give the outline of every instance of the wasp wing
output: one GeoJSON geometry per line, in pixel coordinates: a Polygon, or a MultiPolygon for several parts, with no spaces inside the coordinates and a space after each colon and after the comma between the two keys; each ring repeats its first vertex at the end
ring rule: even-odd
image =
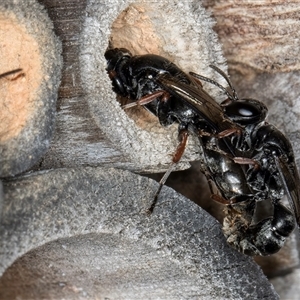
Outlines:
{"type": "Polygon", "coordinates": [[[194,80],[190,81],[194,84],[187,84],[182,82],[178,80],[174,77],[164,74],[157,79],[158,84],[165,90],[172,95],[181,99],[187,103],[192,109],[196,110],[203,119],[207,121],[210,126],[218,133],[228,130],[237,129],[241,129],[240,127],[224,116],[223,110],[221,106],[206,92],[202,88],[201,84],[196,85],[194,80]]]}
{"type": "Polygon", "coordinates": [[[281,157],[276,157],[275,159],[278,170],[285,190],[288,197],[289,202],[294,212],[295,216],[298,226],[300,226],[300,188],[299,183],[300,185],[299,174],[296,167],[296,165],[292,170],[289,166],[281,157]]]}

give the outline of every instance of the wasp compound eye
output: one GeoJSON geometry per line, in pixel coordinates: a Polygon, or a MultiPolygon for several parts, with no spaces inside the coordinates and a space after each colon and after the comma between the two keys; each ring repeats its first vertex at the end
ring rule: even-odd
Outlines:
{"type": "Polygon", "coordinates": [[[241,100],[237,101],[234,101],[229,104],[230,105],[224,106],[224,113],[228,118],[237,123],[243,125],[254,124],[264,120],[266,116],[266,108],[260,103],[258,103],[254,100],[241,100]]]}

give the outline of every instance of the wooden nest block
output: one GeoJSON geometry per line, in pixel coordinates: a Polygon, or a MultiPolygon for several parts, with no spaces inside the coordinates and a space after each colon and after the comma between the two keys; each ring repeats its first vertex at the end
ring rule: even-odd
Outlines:
{"type": "MultiPolygon", "coordinates": [[[[119,161],[119,166],[133,171],[150,172],[164,171],[170,164],[172,155],[177,145],[177,125],[166,128],[162,127],[156,118],[143,108],[122,110],[115,94],[112,90],[112,84],[106,72],[106,62],[104,55],[109,43],[114,47],[121,47],[129,49],[134,55],[151,53],[161,55],[169,59],[186,72],[193,71],[220,81],[219,77],[207,66],[212,63],[226,70],[226,64],[216,35],[212,29],[214,23],[202,7],[200,3],[184,2],[178,0],[170,2],[159,2],[142,1],[133,4],[132,1],[105,1],[100,2],[90,2],[87,6],[88,17],[85,21],[82,37],[80,60],[82,81],[92,117],[107,137],[115,146],[117,151],[122,152],[123,159],[119,161]]],[[[182,161],[181,168],[187,168],[187,162],[199,159],[197,142],[190,138],[188,147],[182,161]]],[[[220,95],[218,90],[214,91],[212,86],[208,84],[206,89],[214,96],[220,95]]]]}
{"type": "Polygon", "coordinates": [[[213,6],[213,14],[217,22],[215,29],[222,43],[226,58],[232,67],[236,68],[242,72],[248,73],[252,68],[257,72],[267,72],[272,73],[296,71],[300,69],[300,62],[299,58],[300,54],[299,39],[300,26],[299,19],[300,14],[299,9],[299,3],[296,1],[287,1],[283,0],[271,1],[244,1],[228,0],[226,1],[204,1],[206,6],[213,6]]]}
{"type": "Polygon", "coordinates": [[[145,214],[158,185],[152,180],[126,171],[100,168],[79,168],[75,169],[61,169],[37,173],[17,178],[4,182],[4,199],[2,220],[0,222],[0,275],[0,299],[98,299],[100,294],[102,299],[272,299],[277,299],[275,291],[253,259],[237,252],[228,246],[221,230],[221,225],[212,217],[195,204],[166,186],[162,191],[159,202],[151,216],[145,214]]]}
{"type": "Polygon", "coordinates": [[[13,176],[26,170],[39,160],[48,148],[51,136],[53,130],[57,92],[60,81],[60,74],[62,63],[60,41],[54,36],[53,25],[42,6],[35,1],[18,1],[2,0],[0,4],[0,74],[15,70],[15,73],[0,77],[0,177],[13,176]]]}

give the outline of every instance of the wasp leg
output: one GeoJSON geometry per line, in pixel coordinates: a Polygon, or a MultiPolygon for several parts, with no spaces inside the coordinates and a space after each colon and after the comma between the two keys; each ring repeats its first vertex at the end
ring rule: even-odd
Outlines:
{"type": "Polygon", "coordinates": [[[234,198],[234,197],[228,200],[221,196],[217,194],[213,194],[209,197],[213,200],[221,204],[226,205],[230,205],[238,202],[238,200],[234,198]]]}
{"type": "Polygon", "coordinates": [[[213,137],[211,136],[218,138],[224,138],[229,136],[233,134],[240,134],[240,129],[235,128],[231,128],[220,132],[216,134],[214,133],[208,132],[204,130],[199,130],[198,135],[202,137],[204,136],[208,136],[213,137]]]}
{"type": "Polygon", "coordinates": [[[185,129],[181,129],[178,135],[179,141],[179,143],[174,154],[173,155],[172,163],[164,175],[161,179],[159,183],[159,187],[154,197],[154,199],[149,209],[148,208],[148,212],[150,215],[153,211],[156,205],[158,198],[160,192],[167,179],[171,173],[175,168],[177,164],[180,160],[185,150],[188,138],[188,131],[185,129]]]}
{"type": "Polygon", "coordinates": [[[170,96],[169,95],[166,91],[160,90],[162,91],[155,91],[154,93],[144,96],[137,101],[127,104],[122,106],[123,109],[127,109],[136,106],[142,106],[147,104],[157,99],[158,98],[160,98],[160,101],[166,101],[168,100],[170,96]]]}
{"type": "Polygon", "coordinates": [[[230,128],[232,129],[228,129],[221,132],[217,134],[218,139],[219,138],[222,138],[227,137],[233,134],[240,134],[241,130],[240,132],[240,129],[234,128],[230,128]]]}
{"type": "Polygon", "coordinates": [[[260,168],[260,164],[256,161],[250,158],[240,157],[234,157],[233,159],[235,163],[240,164],[244,164],[253,165],[254,170],[256,170],[260,168]]]}

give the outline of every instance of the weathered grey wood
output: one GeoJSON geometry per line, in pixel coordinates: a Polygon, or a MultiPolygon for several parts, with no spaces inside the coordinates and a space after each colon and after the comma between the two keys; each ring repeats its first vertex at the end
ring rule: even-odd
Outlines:
{"type": "MultiPolygon", "coordinates": [[[[103,69],[105,62],[99,60],[99,64],[93,65],[104,72],[100,76],[97,69],[93,70],[93,74],[90,75],[92,79],[88,84],[97,83],[98,85],[95,89],[97,92],[92,101],[89,98],[86,87],[83,87],[83,73],[80,69],[80,63],[79,59],[90,54],[82,52],[88,46],[82,43],[89,42],[82,34],[85,27],[86,16],[92,16],[89,21],[95,21],[95,15],[100,12],[92,9],[86,10],[87,2],[80,0],[40,0],[39,2],[46,6],[48,12],[54,24],[55,33],[59,36],[63,43],[64,68],[62,82],[59,92],[59,100],[57,106],[58,115],[55,136],[49,152],[36,168],[46,169],[48,168],[66,166],[73,166],[81,164],[102,164],[113,165],[131,169],[133,170],[142,169],[141,167],[137,168],[137,163],[129,161],[137,152],[144,151],[146,156],[150,153],[152,148],[162,150],[154,160],[150,162],[149,169],[156,170],[163,170],[168,162],[167,157],[163,151],[172,152],[176,144],[176,127],[164,131],[159,127],[154,119],[144,115],[142,111],[132,113],[128,119],[124,112],[113,102],[113,110],[117,116],[122,116],[122,122],[118,125],[114,117],[109,117],[107,114],[99,115],[98,112],[103,110],[98,107],[98,95],[102,105],[107,102],[102,102],[103,99],[111,101],[115,100],[114,95],[111,91],[109,81],[103,69]],[[150,141],[145,139],[145,135],[139,136],[139,131],[133,131],[129,137],[127,146],[131,147],[130,143],[136,142],[135,138],[137,137],[141,140],[139,151],[131,153],[131,158],[119,148],[118,140],[109,140],[110,127],[105,133],[100,125],[105,117],[107,117],[107,124],[113,126],[114,129],[123,132],[123,119],[131,124],[130,126],[135,126],[143,132],[153,131],[155,137],[159,134],[165,136],[170,135],[170,140],[173,144],[170,146],[163,141],[159,145],[155,144],[151,145],[150,141]],[[159,163],[163,156],[165,160],[162,166],[154,165],[159,163]],[[134,118],[140,120],[140,124],[131,122],[134,118]],[[89,103],[93,105],[94,115],[91,112],[89,103]],[[110,95],[104,99],[103,94],[110,95]],[[105,87],[105,93],[101,90],[105,87]]],[[[282,73],[277,75],[276,79],[271,85],[268,79],[269,74],[257,75],[257,67],[252,61],[256,62],[251,55],[257,55],[257,58],[262,57],[267,59],[264,61],[259,61],[259,68],[268,68],[273,65],[274,52],[270,50],[258,53],[261,49],[256,49],[249,54],[248,47],[243,47],[243,42],[246,40],[249,44],[259,38],[259,35],[249,40],[249,36],[253,37],[251,30],[247,33],[242,30],[227,37],[226,30],[237,29],[241,23],[232,25],[232,27],[220,22],[222,19],[226,21],[226,14],[230,13],[226,6],[220,8],[216,14],[218,22],[216,27],[219,31],[224,43],[224,49],[230,60],[230,66],[236,70],[231,72],[233,80],[239,91],[245,91],[244,96],[263,99],[270,99],[276,100],[271,103],[269,101],[271,116],[277,116],[275,124],[280,126],[281,129],[285,129],[295,147],[297,159],[299,156],[299,132],[297,127],[299,123],[297,118],[298,112],[296,108],[299,97],[297,93],[299,80],[297,73],[286,74],[282,73]],[[283,102],[277,102],[279,92],[284,92],[281,96],[283,102]],[[265,98],[258,94],[254,94],[255,91],[263,91],[265,98]],[[254,66],[254,70],[245,65],[246,63],[254,66]],[[278,106],[276,111],[271,107],[276,104],[278,106]],[[218,18],[218,13],[222,14],[221,18],[218,18]],[[289,124],[290,116],[292,121],[289,124]]],[[[87,238],[80,236],[80,241],[86,242],[87,247],[81,246],[76,238],[50,245],[40,250],[45,252],[49,249],[59,255],[60,250],[56,251],[57,247],[65,247],[66,241],[72,248],[72,253],[74,253],[74,261],[79,264],[78,257],[78,253],[74,252],[74,248],[78,247],[83,250],[79,254],[90,251],[92,247],[98,248],[104,240],[99,237],[94,238],[95,242],[87,244],[93,237],[87,238]]],[[[181,61],[176,55],[182,55],[189,60],[199,73],[205,74],[204,70],[198,69],[197,61],[204,59],[199,48],[195,47],[190,49],[194,56],[191,55],[188,48],[182,48],[172,44],[168,45],[175,48],[170,52],[167,51],[163,53],[169,55],[173,52],[175,53],[176,62],[181,61]]],[[[102,32],[105,39],[96,40],[94,44],[90,40],[90,45],[94,45],[96,50],[99,42],[100,48],[99,58],[103,58],[103,52],[108,42],[108,37],[111,31],[105,27],[107,31],[102,32]]],[[[113,18],[107,10],[107,2],[95,1],[93,2],[102,2],[93,5],[102,5],[103,10],[101,10],[104,19],[100,18],[105,24],[111,23],[113,18]],[[107,19],[108,14],[111,19],[107,19]]],[[[254,15],[253,20],[258,20],[259,15],[273,31],[272,15],[265,18],[257,8],[256,11],[251,10],[254,15]]],[[[30,254],[17,264],[15,271],[22,267],[20,274],[26,274],[23,263],[33,265],[30,254]]],[[[68,285],[56,277],[58,286],[60,281],[63,291],[72,290],[81,295],[81,290],[77,289],[77,285],[68,285]]],[[[285,52],[286,47],[277,47],[281,45],[280,39],[273,35],[271,35],[270,44],[275,43],[275,48],[280,50],[284,56],[289,54],[285,52]]],[[[289,56],[289,61],[281,67],[275,62],[273,71],[277,72],[284,69],[291,67],[288,63],[299,57],[299,54],[294,57],[289,56]]],[[[176,14],[177,7],[173,6],[166,15],[163,7],[159,13],[163,14],[163,20],[176,14]]],[[[18,277],[8,277],[13,275],[9,272],[3,283],[9,286],[9,282],[10,278],[14,278],[17,283],[18,277]]],[[[103,30],[104,27],[95,22],[93,29],[97,32],[103,30]]],[[[178,22],[185,22],[187,19],[185,14],[178,15],[178,22]]],[[[239,2],[239,6],[241,11],[248,5],[247,2],[239,2]]],[[[229,265],[227,276],[231,281],[231,276],[234,271],[229,265]]],[[[193,11],[199,4],[199,1],[190,2],[193,11]]],[[[213,63],[219,65],[224,63],[222,56],[213,63]]],[[[30,238],[28,236],[28,243],[33,239],[42,239],[32,234],[30,238]]],[[[277,5],[272,3],[264,13],[272,12],[272,6],[277,5]]],[[[207,47],[206,42],[196,40],[200,46],[207,47]]],[[[161,31],[173,26],[166,23],[162,27],[161,31]]],[[[188,71],[191,66],[183,64],[181,67],[188,71]]],[[[201,18],[202,14],[195,10],[195,14],[191,13],[192,16],[197,15],[201,18]]],[[[294,38],[293,34],[285,35],[285,39],[294,38]]],[[[211,4],[218,5],[219,1],[209,0],[211,4]]],[[[204,54],[209,56],[212,52],[208,48],[204,54]]],[[[245,260],[241,260],[237,265],[241,268],[245,260]]],[[[245,287],[243,282],[238,281],[237,286],[245,287]]],[[[124,217],[121,212],[117,218],[119,221],[124,217]]],[[[247,263],[244,268],[251,273],[253,268],[247,268],[247,263]]],[[[90,214],[86,219],[92,220],[94,215],[90,214]]],[[[159,278],[162,282],[166,276],[166,273],[159,278]]],[[[185,159],[194,159],[194,153],[185,159]]],[[[11,252],[15,251],[14,244],[11,244],[11,252]]],[[[134,253],[132,248],[127,247],[129,253],[134,253]]],[[[253,282],[252,287],[256,287],[260,285],[253,282]]],[[[33,213],[28,213],[28,218],[31,219],[33,213]]],[[[15,213],[16,219],[12,218],[17,224],[17,213],[15,213]]],[[[288,260],[289,267],[294,261],[288,260]]],[[[255,22],[250,24],[255,27],[258,24],[255,22]]],[[[199,244],[196,243],[195,249],[198,250],[199,244]]],[[[96,256],[102,252],[91,253],[96,256]]],[[[162,267],[157,273],[164,272],[162,267]]],[[[190,46],[191,39],[185,45],[190,46]]],[[[98,204],[92,208],[98,210],[98,204]]],[[[211,276],[220,276],[217,272],[211,276]]],[[[230,15],[230,19],[233,20],[235,16],[230,15]]],[[[225,255],[225,262],[228,255],[226,251],[225,255]]],[[[238,9],[233,10],[239,14],[240,13],[238,9]]],[[[53,213],[61,213],[59,209],[53,213]]],[[[89,195],[90,191],[88,188],[86,194],[89,195]]],[[[78,179],[78,185],[83,185],[78,179]]],[[[37,207],[35,213],[41,210],[37,207]]],[[[40,255],[38,251],[32,254],[40,255]]],[[[56,264],[54,271],[59,268],[56,264]]],[[[207,257],[208,253],[204,253],[204,257],[207,257]]],[[[196,257],[201,261],[203,257],[196,257]]],[[[46,258],[43,255],[40,261],[46,258]]],[[[205,283],[204,286],[209,286],[209,283],[205,283]]],[[[129,2],[124,3],[124,8],[129,2]]],[[[53,256],[55,261],[58,256],[53,256]]],[[[103,111],[109,111],[110,107],[103,111]]],[[[21,219],[21,223],[27,221],[21,219]]],[[[37,270],[32,270],[31,274],[35,272],[37,270]]],[[[12,212],[15,207],[11,206],[12,212]]],[[[146,271],[152,272],[145,267],[146,271]]],[[[264,1],[259,1],[262,5],[264,1]]],[[[134,45],[136,41],[131,41],[134,45]]],[[[125,238],[122,242],[126,243],[125,238]]],[[[157,2],[154,6],[157,8],[157,2]]],[[[22,186],[19,191],[22,192],[22,186]]],[[[295,67],[299,64],[296,62],[295,67]]],[[[88,88],[92,89],[93,85],[88,88]]],[[[279,14],[283,17],[279,10],[279,14]]],[[[215,61],[213,59],[208,62],[215,61]]],[[[137,246],[141,244],[137,242],[137,246]]],[[[25,253],[28,249],[21,253],[25,253]]],[[[65,259],[66,254],[62,259],[65,259]]],[[[213,45],[208,43],[209,46],[213,45]]],[[[246,16],[248,18],[250,14],[246,16]]]]}
{"type": "Polygon", "coordinates": [[[0,74],[22,68],[21,72],[0,78],[0,177],[12,176],[22,172],[32,166],[43,156],[49,145],[53,129],[58,85],[60,81],[61,59],[61,44],[53,32],[53,25],[43,7],[33,0],[25,1],[19,1],[1,0],[0,5],[0,74]]]}
{"type": "MultiPolygon", "coordinates": [[[[120,167],[136,171],[163,171],[169,166],[172,154],[177,146],[177,127],[163,128],[159,125],[157,120],[144,110],[131,110],[128,115],[121,109],[111,88],[111,83],[105,71],[106,65],[104,54],[110,39],[114,46],[128,47],[134,54],[155,53],[166,56],[186,70],[193,70],[214,78],[213,72],[206,66],[211,62],[226,69],[220,46],[212,29],[213,23],[199,3],[176,1],[171,3],[142,1],[138,4],[132,4],[134,1],[75,1],[41,1],[46,7],[54,23],[55,30],[63,43],[64,66],[62,83],[60,90],[57,111],[56,131],[49,151],[37,167],[41,169],[82,165],[107,165],[120,167]],[[118,17],[119,21],[112,31],[111,28],[118,17]],[[67,9],[69,13],[61,13],[67,9]]],[[[191,138],[181,169],[187,167],[187,161],[197,159],[197,147],[191,138]]]]}
{"type": "Polygon", "coordinates": [[[96,168],[79,168],[55,170],[27,176],[4,183],[4,207],[0,229],[0,265],[1,273],[5,272],[0,281],[0,299],[26,298],[35,299],[80,299],[84,296],[92,298],[131,299],[277,299],[277,295],[259,268],[252,259],[236,252],[227,245],[222,233],[220,224],[195,204],[168,188],[163,189],[157,206],[150,217],[144,213],[149,206],[158,184],[153,181],[126,171],[96,168]]]}
{"type": "Polygon", "coordinates": [[[203,3],[206,8],[210,9],[217,22],[215,29],[223,46],[224,53],[227,59],[229,64],[233,65],[237,64],[236,68],[244,69],[250,66],[256,70],[263,71],[274,72],[273,73],[299,70],[300,66],[300,51],[299,47],[300,27],[299,21],[300,13],[298,1],[287,1],[283,0],[271,1],[267,0],[255,1],[215,0],[204,0],[203,3]]]}
{"type": "Polygon", "coordinates": [[[2,209],[4,200],[3,185],[1,179],[0,181],[0,221],[1,219],[2,213],[2,209]]]}

